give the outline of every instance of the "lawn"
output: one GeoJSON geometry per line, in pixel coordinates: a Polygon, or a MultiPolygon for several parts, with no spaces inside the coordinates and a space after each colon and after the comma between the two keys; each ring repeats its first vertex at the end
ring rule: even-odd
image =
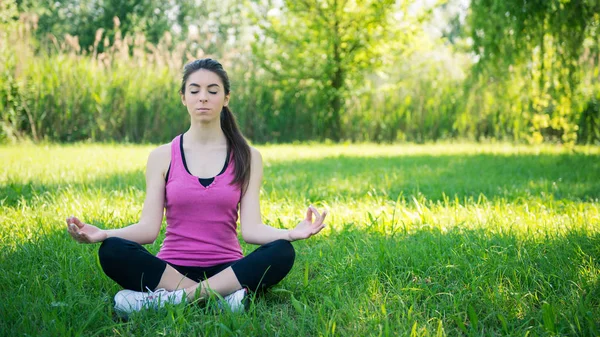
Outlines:
{"type": "MultiPolygon", "coordinates": [[[[103,228],[118,228],[138,221],[144,196],[144,165],[153,146],[85,144],[65,145],[0,145],[2,168],[0,172],[0,334],[7,336],[200,336],[229,335],[252,336],[452,336],[509,335],[513,336],[600,335],[600,147],[580,147],[453,144],[429,145],[259,145],[264,158],[265,172],[261,203],[264,223],[288,229],[300,220],[308,204],[329,209],[328,226],[318,237],[294,243],[298,257],[290,275],[267,294],[255,298],[245,314],[220,313],[211,305],[179,306],[135,314],[127,321],[115,320],[111,299],[120,288],[101,272],[96,253],[99,245],[79,245],[67,235],[63,219],[72,214],[103,228]]],[[[164,237],[164,226],[158,240],[147,249],[157,252],[164,237]]],[[[247,254],[256,246],[242,245],[247,254]]]]}

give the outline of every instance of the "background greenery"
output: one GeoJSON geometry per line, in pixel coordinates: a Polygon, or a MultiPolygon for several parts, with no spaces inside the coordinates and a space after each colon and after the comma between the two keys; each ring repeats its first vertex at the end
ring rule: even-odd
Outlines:
{"type": "MultiPolygon", "coordinates": [[[[308,203],[329,208],[328,227],[315,238],[294,243],[298,256],[290,275],[266,296],[256,299],[246,314],[217,313],[214,305],[177,307],[139,313],[126,323],[114,319],[112,298],[120,287],[103,274],[97,261],[97,245],[79,245],[66,234],[65,218],[71,214],[104,228],[120,227],[138,221],[144,195],[144,164],[153,146],[80,144],[66,145],[0,146],[5,169],[0,172],[0,193],[3,197],[0,218],[0,334],[8,336],[232,336],[499,336],[597,336],[600,332],[600,206],[600,148],[574,146],[573,151],[555,146],[471,145],[271,145],[258,147],[264,157],[265,180],[260,199],[265,223],[287,229],[298,223],[308,203]]],[[[156,243],[146,246],[156,253],[164,237],[164,227],[156,243]]],[[[256,246],[242,245],[246,254],[256,246]]]]}
{"type": "Polygon", "coordinates": [[[182,65],[191,59],[210,56],[223,62],[233,81],[232,106],[245,134],[254,142],[332,141],[423,142],[447,139],[502,140],[529,143],[556,142],[568,144],[600,142],[600,0],[562,0],[536,1],[506,0],[390,1],[315,0],[292,1],[246,0],[160,2],[151,0],[106,1],[88,0],[45,1],[41,0],[7,0],[0,3],[0,141],[7,142],[26,138],[65,142],[77,140],[143,142],[165,142],[186,129],[188,118],[178,99],[177,88],[182,65]]]}
{"type": "MultiPolygon", "coordinates": [[[[0,5],[0,144],[0,160],[0,335],[14,336],[137,335],[359,336],[600,335],[600,208],[600,148],[600,137],[600,0],[419,0],[175,1],[137,0],[1,0],[0,5]],[[187,129],[189,120],[177,94],[182,66],[190,60],[208,56],[221,60],[232,78],[232,107],[246,136],[259,147],[265,159],[265,182],[260,196],[265,223],[286,229],[296,224],[309,202],[331,210],[327,229],[313,239],[294,243],[298,256],[293,272],[277,288],[255,301],[246,314],[217,313],[212,303],[141,313],[127,323],[113,319],[112,298],[119,288],[100,271],[94,245],[78,245],[65,235],[64,218],[73,214],[106,229],[138,222],[144,195],[144,163],[153,145],[135,145],[130,143],[164,143],[187,129]]],[[[149,249],[157,252],[165,232],[149,249]]],[[[254,248],[243,244],[246,253],[254,248]]]]}

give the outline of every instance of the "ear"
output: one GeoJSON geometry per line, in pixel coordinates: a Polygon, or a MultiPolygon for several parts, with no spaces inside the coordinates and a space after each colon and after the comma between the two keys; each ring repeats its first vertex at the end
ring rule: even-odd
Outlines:
{"type": "Polygon", "coordinates": [[[225,97],[223,106],[225,107],[228,106],[229,101],[230,97],[230,94],[226,95],[225,97]]]}
{"type": "Polygon", "coordinates": [[[184,106],[186,106],[185,96],[184,94],[180,92],[180,94],[181,100],[184,106]]]}

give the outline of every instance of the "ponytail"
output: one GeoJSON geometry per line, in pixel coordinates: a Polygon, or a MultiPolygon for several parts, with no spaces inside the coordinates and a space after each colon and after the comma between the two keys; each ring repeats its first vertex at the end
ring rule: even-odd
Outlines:
{"type": "Polygon", "coordinates": [[[226,106],[224,106],[220,114],[221,122],[221,128],[225,135],[226,136],[229,147],[233,153],[235,165],[234,168],[234,178],[233,183],[240,186],[243,195],[248,187],[250,176],[251,167],[250,163],[251,159],[250,147],[240,131],[235,118],[230,109],[226,106]]]}

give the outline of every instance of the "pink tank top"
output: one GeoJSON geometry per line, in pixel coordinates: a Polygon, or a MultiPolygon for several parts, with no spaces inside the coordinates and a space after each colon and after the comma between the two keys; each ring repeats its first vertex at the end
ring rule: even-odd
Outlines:
{"type": "Polygon", "coordinates": [[[234,162],[231,153],[227,169],[221,174],[216,176],[211,184],[206,187],[201,184],[197,177],[190,174],[184,166],[181,143],[181,136],[177,136],[171,143],[171,163],[167,178],[165,197],[166,219],[166,237],[157,256],[166,261],[177,265],[206,267],[234,261],[241,259],[243,255],[237,235],[238,208],[241,196],[241,192],[238,186],[230,184],[234,177],[234,162]]]}

